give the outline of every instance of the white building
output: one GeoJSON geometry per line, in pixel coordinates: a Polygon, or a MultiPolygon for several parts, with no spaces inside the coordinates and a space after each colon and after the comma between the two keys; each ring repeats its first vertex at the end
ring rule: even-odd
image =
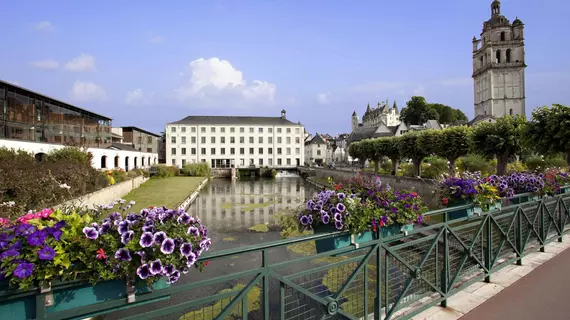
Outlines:
{"type": "Polygon", "coordinates": [[[166,124],[166,164],[182,167],[186,164],[193,163],[206,162],[213,168],[222,168],[234,166],[238,168],[254,166],[256,167],[293,168],[304,163],[304,127],[299,123],[294,123],[286,119],[286,111],[282,110],[281,117],[252,117],[230,116],[189,116],[179,121],[166,124]]]}
{"type": "Polygon", "coordinates": [[[314,137],[309,141],[305,142],[305,164],[312,165],[312,164],[323,165],[322,163],[331,164],[333,159],[333,152],[332,147],[329,142],[320,135],[321,134],[316,133],[314,137]]]}
{"type": "Polygon", "coordinates": [[[351,123],[353,132],[357,128],[362,126],[369,127],[377,127],[383,125],[391,127],[396,126],[400,124],[400,115],[396,101],[395,100],[391,109],[388,105],[388,101],[381,103],[379,101],[377,108],[371,108],[368,103],[367,108],[362,119],[362,123],[361,124],[355,110],[352,115],[352,119],[351,123]]]}
{"type": "Polygon", "coordinates": [[[501,14],[501,6],[500,1],[496,0],[491,3],[491,18],[484,22],[480,40],[474,37],[472,42],[473,48],[473,62],[474,98],[475,117],[480,116],[487,116],[500,117],[506,115],[525,115],[525,72],[524,25],[520,19],[516,18],[511,25],[508,19],[501,14]]]}

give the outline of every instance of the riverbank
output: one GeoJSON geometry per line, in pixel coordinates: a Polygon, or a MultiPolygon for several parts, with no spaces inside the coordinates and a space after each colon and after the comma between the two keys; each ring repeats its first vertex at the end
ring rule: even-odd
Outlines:
{"type": "Polygon", "coordinates": [[[204,177],[180,177],[158,178],[153,178],[138,187],[125,196],[124,199],[128,201],[135,201],[135,205],[130,209],[134,212],[138,212],[142,209],[152,205],[157,206],[165,206],[169,208],[178,208],[193,192],[197,190],[204,180],[204,177]]]}

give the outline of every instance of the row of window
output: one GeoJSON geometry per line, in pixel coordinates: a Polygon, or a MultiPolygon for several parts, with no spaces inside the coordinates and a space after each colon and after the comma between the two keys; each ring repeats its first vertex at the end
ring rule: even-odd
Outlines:
{"type": "MultiPolygon", "coordinates": [[[[187,137],[183,136],[182,135],[180,143],[183,144],[187,144],[187,137]]],[[[229,137],[229,143],[231,144],[236,143],[236,137],[229,137]]],[[[226,137],[220,137],[219,141],[222,145],[226,143],[226,137]]],[[[193,135],[190,139],[190,144],[195,144],[197,140],[193,135]]],[[[258,137],[257,141],[261,144],[264,143],[264,137],[258,137]]],[[[217,140],[216,137],[210,137],[210,143],[216,143],[217,140]]],[[[239,137],[239,143],[241,144],[245,143],[245,137],[239,137]]],[[[251,144],[255,143],[255,137],[249,137],[249,143],[251,144]]],[[[286,144],[291,144],[291,137],[285,137],[286,144]]],[[[177,137],[173,136],[171,138],[171,143],[177,143],[177,137]]],[[[282,137],[277,137],[277,143],[279,144],[283,143],[282,137]]],[[[268,137],[267,143],[272,144],[273,142],[273,137],[268,137]]],[[[207,142],[206,137],[201,137],[201,143],[204,144],[207,142]]],[[[299,137],[295,137],[295,143],[298,144],[301,142],[299,137]]]]}
{"type": "MultiPolygon", "coordinates": [[[[257,130],[259,134],[264,132],[264,127],[259,127],[257,130]]],[[[210,133],[216,133],[216,127],[210,127],[210,133]]],[[[235,127],[229,127],[229,133],[235,133],[235,127]]],[[[255,128],[253,127],[249,127],[249,133],[255,133],[255,128]]],[[[206,132],[206,127],[200,127],[201,134],[206,132]]],[[[240,134],[245,132],[245,127],[240,127],[239,130],[240,134]]],[[[220,132],[225,133],[227,128],[224,127],[220,127],[220,132]]],[[[186,131],[186,127],[180,127],[180,132],[185,133],[186,131]]],[[[190,127],[190,132],[195,133],[196,131],[196,127],[190,127]]],[[[298,134],[300,133],[300,129],[301,128],[297,127],[293,129],[295,129],[295,133],[298,134]]],[[[171,127],[171,132],[176,133],[177,127],[171,127]]],[[[273,133],[273,128],[267,128],[268,133],[273,133]]],[[[282,128],[276,128],[277,133],[282,133],[282,128]]],[[[286,128],[286,133],[291,133],[291,128],[286,128]]]]}
{"type": "MultiPolygon", "coordinates": [[[[232,155],[236,155],[236,148],[228,148],[228,154],[232,155]]],[[[190,148],[190,155],[197,155],[197,148],[190,148]]],[[[207,148],[200,148],[200,155],[206,155],[207,148]]],[[[171,155],[177,155],[177,148],[171,148],[171,155]]],[[[187,155],[187,148],[181,148],[181,155],[187,155]]],[[[216,155],[216,148],[210,148],[210,155],[216,155]]],[[[218,154],[225,155],[226,153],[226,148],[220,148],[220,153],[218,154]]],[[[286,155],[291,155],[291,148],[287,147],[289,148],[285,148],[286,155]]],[[[249,154],[251,155],[255,154],[255,148],[249,148],[249,154]]],[[[244,155],[245,153],[245,148],[239,148],[239,154],[244,155]]],[[[264,148],[258,148],[258,154],[264,154],[264,148]]],[[[267,148],[267,154],[273,154],[273,148],[267,148]]],[[[277,154],[279,155],[283,154],[282,148],[277,148],[277,154]]],[[[300,148],[295,148],[295,154],[300,156],[300,148]]]]}
{"type": "MultiPolygon", "coordinates": [[[[273,166],[273,159],[271,158],[267,159],[267,163],[264,163],[264,158],[259,158],[256,164],[255,159],[250,159],[248,165],[254,165],[265,166],[263,165],[273,166]]],[[[284,163],[289,166],[292,165],[293,161],[291,158],[286,158],[284,162],[282,158],[276,158],[276,165],[283,165],[284,163]]],[[[231,166],[228,163],[221,166],[216,162],[221,160],[218,159],[211,159],[211,166],[214,168],[227,167],[231,166]]],[[[187,163],[196,163],[193,159],[189,162],[185,159],[182,159],[180,164],[183,168],[187,163]]],[[[239,166],[245,166],[246,164],[245,159],[241,158],[243,159],[239,159],[239,166]]],[[[174,158],[171,161],[172,166],[177,166],[178,162],[174,158]]],[[[297,157],[297,166],[300,162],[297,157]]],[[[202,159],[201,162],[206,162],[206,159],[202,159]]]]}

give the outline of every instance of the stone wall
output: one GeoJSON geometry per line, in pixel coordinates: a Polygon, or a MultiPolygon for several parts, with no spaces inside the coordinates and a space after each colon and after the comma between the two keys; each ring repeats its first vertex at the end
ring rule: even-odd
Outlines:
{"type": "Polygon", "coordinates": [[[439,202],[439,196],[437,192],[437,183],[435,180],[427,179],[423,179],[408,177],[375,174],[368,172],[359,172],[352,170],[346,170],[319,168],[311,168],[316,178],[326,178],[331,177],[336,181],[354,177],[359,173],[366,176],[379,176],[382,182],[389,185],[396,190],[414,190],[422,197],[427,205],[432,209],[438,208],[439,202]]]}
{"type": "Polygon", "coordinates": [[[67,206],[71,205],[78,206],[85,206],[92,207],[95,205],[104,204],[108,204],[127,195],[129,192],[138,187],[149,179],[142,176],[126,181],[124,181],[78,198],[67,201],[62,205],[67,206]]]}
{"type": "Polygon", "coordinates": [[[202,182],[197,188],[194,192],[193,192],[181,203],[180,208],[187,210],[190,206],[195,200],[199,194],[201,190],[209,181],[208,177],[207,179],[206,177],[202,182]]]}

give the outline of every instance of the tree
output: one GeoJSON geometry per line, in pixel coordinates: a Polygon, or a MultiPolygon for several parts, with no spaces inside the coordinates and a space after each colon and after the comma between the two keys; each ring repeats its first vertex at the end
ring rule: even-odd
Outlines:
{"type": "Polygon", "coordinates": [[[483,122],[479,124],[472,129],[470,134],[471,146],[474,151],[488,158],[496,157],[497,161],[497,174],[501,176],[505,174],[509,156],[517,154],[522,150],[523,136],[525,132],[526,119],[521,116],[517,115],[515,116],[505,116],[497,119],[496,123],[483,122]]]}
{"type": "Polygon", "coordinates": [[[400,120],[406,124],[415,125],[421,125],[428,120],[439,120],[439,115],[435,109],[430,108],[424,97],[418,96],[413,96],[410,101],[406,102],[406,107],[401,110],[400,115],[400,120]]]}
{"type": "Polygon", "coordinates": [[[391,175],[395,175],[397,170],[398,164],[401,158],[398,147],[399,137],[387,137],[385,138],[380,138],[376,139],[376,145],[378,154],[382,156],[387,157],[391,160],[392,164],[392,168],[391,175]]]}
{"type": "Polygon", "coordinates": [[[374,172],[377,173],[378,171],[378,167],[379,167],[378,163],[381,157],[377,152],[376,144],[375,139],[367,139],[359,142],[358,143],[361,150],[362,157],[367,160],[373,161],[374,163],[374,172]]]}
{"type": "Polygon", "coordinates": [[[570,163],[570,107],[558,104],[554,104],[551,108],[545,106],[535,109],[532,114],[532,120],[528,123],[525,134],[527,145],[539,152],[545,154],[562,153],[566,154],[568,163],[570,163]]]}
{"type": "Polygon", "coordinates": [[[456,116],[456,120],[464,121],[468,121],[468,117],[459,109],[455,109],[456,116]]]}
{"type": "Polygon", "coordinates": [[[421,174],[421,164],[424,158],[429,154],[424,151],[420,147],[418,143],[419,138],[422,134],[422,132],[409,132],[399,137],[398,148],[401,158],[407,158],[412,160],[414,168],[414,174],[419,177],[421,174]]]}
{"type": "Polygon", "coordinates": [[[452,176],[455,172],[456,162],[459,157],[466,156],[470,150],[470,142],[469,138],[470,128],[463,126],[457,126],[453,127],[449,127],[441,131],[441,139],[439,139],[437,156],[445,158],[449,161],[449,172],[452,176]]]}
{"type": "Polygon", "coordinates": [[[433,109],[438,113],[439,117],[439,122],[444,124],[448,124],[454,122],[456,119],[456,114],[455,110],[450,107],[449,106],[437,103],[433,103],[428,105],[429,108],[433,109]]]}
{"type": "Polygon", "coordinates": [[[361,164],[363,164],[364,163],[363,158],[363,150],[359,142],[354,142],[352,143],[351,143],[348,149],[348,152],[350,156],[354,159],[358,159],[361,164]]]}

